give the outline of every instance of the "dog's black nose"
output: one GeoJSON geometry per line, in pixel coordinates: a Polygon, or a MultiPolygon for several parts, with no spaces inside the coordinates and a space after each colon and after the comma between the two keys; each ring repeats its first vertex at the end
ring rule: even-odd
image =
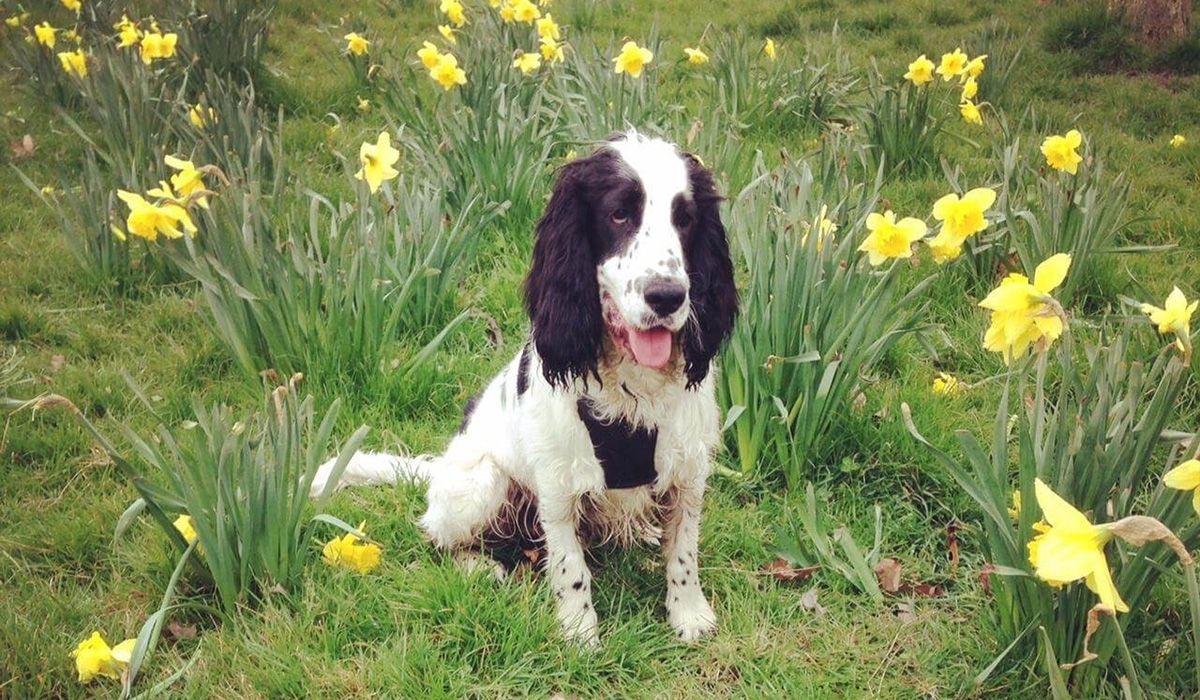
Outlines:
{"type": "Polygon", "coordinates": [[[648,306],[659,316],[667,316],[679,309],[687,296],[687,289],[680,283],[664,279],[656,279],[648,284],[644,291],[644,298],[648,306]]]}

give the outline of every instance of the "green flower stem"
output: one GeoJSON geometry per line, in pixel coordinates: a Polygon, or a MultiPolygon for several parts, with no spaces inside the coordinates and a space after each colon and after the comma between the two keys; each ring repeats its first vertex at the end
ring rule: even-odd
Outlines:
{"type": "Polygon", "coordinates": [[[1183,565],[1192,620],[1193,644],[1193,650],[1195,661],[1196,687],[1200,689],[1200,582],[1198,582],[1194,563],[1186,561],[1183,565]]]}

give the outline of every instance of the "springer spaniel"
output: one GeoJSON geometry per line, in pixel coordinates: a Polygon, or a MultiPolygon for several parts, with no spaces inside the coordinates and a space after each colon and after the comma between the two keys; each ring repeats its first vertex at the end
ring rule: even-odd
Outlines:
{"type": "MultiPolygon", "coordinates": [[[[588,645],[598,643],[598,622],[591,595],[592,579],[584,556],[584,541],[661,542],[667,578],[665,605],[670,623],[683,641],[694,641],[715,630],[715,615],[700,587],[697,553],[702,499],[721,425],[710,362],[731,330],[737,310],[733,271],[712,174],[696,159],[665,142],[632,132],[611,138],[587,158],[568,163],[560,172],[546,212],[537,226],[532,266],[525,284],[525,304],[532,322],[530,337],[516,356],[467,407],[459,432],[441,456],[408,458],[380,453],[356,453],[334,487],[418,479],[428,482],[428,508],[419,523],[436,546],[452,553],[516,542],[544,544],[544,567],[557,601],[557,617],[566,636],[588,645]]],[[[314,497],[330,487],[332,463],[324,465],[311,486],[314,497]]]]}

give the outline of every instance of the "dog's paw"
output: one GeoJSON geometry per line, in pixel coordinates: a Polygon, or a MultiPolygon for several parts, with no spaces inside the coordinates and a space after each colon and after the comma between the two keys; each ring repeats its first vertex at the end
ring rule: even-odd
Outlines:
{"type": "Polygon", "coordinates": [[[668,605],[668,619],[680,640],[689,643],[695,642],[715,632],[717,628],[716,617],[714,612],[705,598],[701,595],[690,599],[672,603],[668,605]]]}
{"type": "Polygon", "coordinates": [[[598,617],[590,605],[587,609],[579,611],[575,614],[567,616],[560,613],[559,620],[564,638],[586,649],[596,649],[600,647],[600,643],[598,623],[598,617]]]}

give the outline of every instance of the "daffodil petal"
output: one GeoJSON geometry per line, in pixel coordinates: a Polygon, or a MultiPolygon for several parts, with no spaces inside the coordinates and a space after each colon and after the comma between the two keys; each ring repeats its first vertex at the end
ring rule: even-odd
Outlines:
{"type": "Polygon", "coordinates": [[[1055,492],[1040,479],[1035,479],[1035,496],[1046,521],[1056,528],[1066,528],[1072,530],[1090,530],[1094,527],[1083,514],[1055,492]]]}
{"type": "Polygon", "coordinates": [[[1163,478],[1164,484],[1170,488],[1182,490],[1194,490],[1200,488],[1200,460],[1194,459],[1189,459],[1167,472],[1163,478]]]}
{"type": "Polygon", "coordinates": [[[1035,271],[1033,285],[1040,291],[1047,294],[1062,283],[1066,276],[1071,262],[1071,255],[1060,253],[1049,258],[1038,265],[1035,271]]]}
{"type": "Polygon", "coordinates": [[[1085,584],[1100,598],[1101,602],[1119,612],[1129,612],[1129,607],[1120,596],[1115,586],[1105,558],[1102,553],[1097,556],[1096,566],[1091,575],[1085,578],[1085,584]]]}

